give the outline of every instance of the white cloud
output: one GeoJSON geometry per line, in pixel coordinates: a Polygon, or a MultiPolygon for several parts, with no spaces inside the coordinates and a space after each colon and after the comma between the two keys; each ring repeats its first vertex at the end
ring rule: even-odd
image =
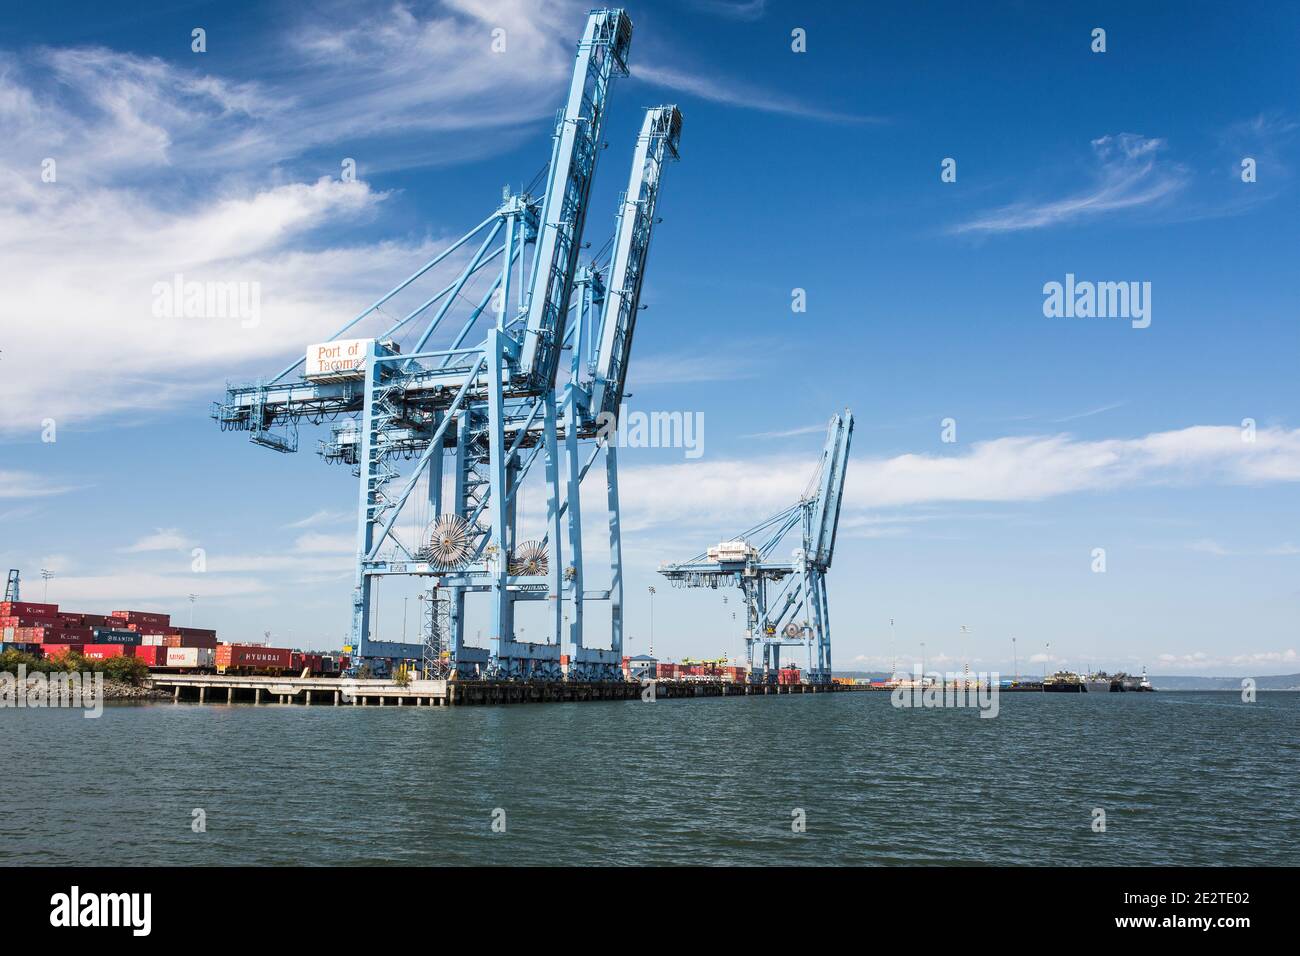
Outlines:
{"type": "MultiPolygon", "coordinates": [[[[500,134],[467,137],[466,129],[522,130],[539,120],[538,163],[546,160],[545,130],[573,59],[572,34],[583,18],[574,4],[494,3],[457,0],[420,16],[401,3],[380,14],[342,8],[352,21],[317,15],[286,34],[278,71],[260,82],[233,82],[197,68],[97,47],[0,53],[0,174],[8,186],[0,197],[0,255],[7,279],[0,287],[0,321],[6,326],[5,373],[0,379],[0,432],[20,432],[50,417],[63,424],[130,410],[157,410],[207,394],[216,398],[223,380],[261,373],[331,332],[442,245],[427,237],[344,245],[321,237],[372,217],[386,197],[363,182],[321,177],[318,159],[308,181],[299,181],[288,167],[322,145],[401,132],[402,140],[373,150],[390,165],[457,161],[465,151],[511,149],[517,142],[500,134]],[[179,274],[191,282],[243,282],[260,290],[260,324],[248,328],[238,319],[157,318],[153,313],[154,288],[179,274]],[[507,53],[492,53],[491,28],[501,23],[508,31],[507,53]],[[78,389],[48,389],[43,379],[55,368],[78,389]],[[55,160],[56,182],[41,181],[42,161],[55,160]]],[[[13,496],[23,473],[0,474],[0,495],[13,496]]]]}
{"type": "Polygon", "coordinates": [[[357,546],[357,538],[355,533],[326,534],[322,533],[309,533],[299,537],[295,543],[295,549],[300,552],[307,553],[325,553],[352,554],[356,552],[357,546]]]}
{"type": "MultiPolygon", "coordinates": [[[[0,470],[0,499],[45,497],[63,494],[74,489],[73,487],[41,476],[32,472],[16,470],[0,470]]],[[[3,381],[0,379],[0,395],[3,394],[3,381]]],[[[10,374],[7,369],[6,376],[10,374]]]]}
{"type": "MultiPolygon", "coordinates": [[[[1077,492],[1103,492],[1152,485],[1251,484],[1300,481],[1300,429],[1269,428],[1258,431],[1254,442],[1244,442],[1237,426],[1195,426],[1131,439],[1081,440],[1065,435],[1005,438],[971,444],[969,449],[951,454],[906,454],[880,460],[857,454],[849,463],[844,505],[847,519],[853,511],[940,503],[1034,501],[1077,492]]],[[[785,456],[745,460],[703,460],[692,463],[626,467],[619,477],[627,524],[632,528],[688,522],[733,533],[797,501],[814,466],[810,459],[785,456]]]]}
{"type": "Polygon", "coordinates": [[[63,607],[99,613],[114,609],[156,610],[176,615],[181,621],[179,608],[186,603],[190,593],[197,593],[204,599],[252,595],[267,592],[271,586],[257,577],[218,577],[207,575],[163,574],[145,571],[123,571],[93,576],[72,576],[56,578],[57,592],[49,595],[63,607]]]}
{"type": "Polygon", "coordinates": [[[640,357],[629,367],[627,390],[653,386],[731,381],[757,377],[762,367],[762,359],[756,355],[723,354],[719,351],[704,349],[693,349],[688,352],[662,353],[640,357]]]}
{"type": "Polygon", "coordinates": [[[1125,133],[1092,140],[1097,167],[1094,184],[1086,190],[1057,200],[1014,203],[979,215],[952,228],[950,232],[993,234],[1037,229],[1071,222],[1113,212],[1151,205],[1170,196],[1185,186],[1188,180],[1187,171],[1179,165],[1160,160],[1157,155],[1164,147],[1164,140],[1125,133]]]}
{"type": "Polygon", "coordinates": [[[311,527],[330,526],[344,523],[355,524],[357,519],[355,513],[326,509],[320,509],[312,514],[293,522],[283,525],[283,529],[302,529],[311,527]]]}
{"type": "Polygon", "coordinates": [[[766,0],[689,0],[690,4],[701,12],[736,20],[751,21],[761,19],[766,11],[766,0]]]}
{"type": "Polygon", "coordinates": [[[182,550],[194,547],[195,542],[176,529],[156,529],[154,534],[143,537],[130,546],[119,549],[122,553],[142,553],[159,551],[182,550]]]}
{"type": "Polygon", "coordinates": [[[633,64],[630,69],[633,77],[654,85],[664,87],[704,99],[740,108],[787,115],[819,121],[847,123],[882,123],[884,118],[826,110],[774,92],[751,87],[735,79],[690,72],[667,66],[633,64]]]}
{"type": "Polygon", "coordinates": [[[811,434],[822,434],[826,432],[827,426],[824,422],[788,429],[747,434],[739,437],[749,439],[776,439],[801,436],[811,434]]]}
{"type": "Polygon", "coordinates": [[[1211,539],[1202,539],[1190,543],[1185,547],[1189,550],[1221,557],[1238,556],[1292,556],[1300,554],[1300,548],[1288,542],[1272,547],[1261,549],[1230,549],[1211,539]]]}

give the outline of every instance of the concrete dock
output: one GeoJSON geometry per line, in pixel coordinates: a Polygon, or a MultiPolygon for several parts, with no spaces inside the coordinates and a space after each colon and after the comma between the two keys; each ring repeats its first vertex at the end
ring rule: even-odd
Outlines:
{"type": "MultiPolygon", "coordinates": [[[[389,680],[231,676],[200,674],[170,675],[156,673],[152,678],[153,687],[171,692],[175,702],[348,706],[452,706],[456,705],[624,700],[640,699],[651,687],[637,682],[539,682],[412,680],[402,684],[389,680]]],[[[758,696],[828,693],[871,689],[865,686],[796,684],[769,685],[711,682],[654,681],[655,699],[671,699],[691,697],[758,696]]]]}

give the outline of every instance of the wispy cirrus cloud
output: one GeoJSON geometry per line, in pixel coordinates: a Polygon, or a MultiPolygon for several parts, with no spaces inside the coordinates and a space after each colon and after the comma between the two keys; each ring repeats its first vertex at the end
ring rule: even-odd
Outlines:
{"type": "Polygon", "coordinates": [[[1094,181],[1088,188],[1059,199],[1017,202],[984,212],[949,229],[952,234],[996,234],[1026,231],[1079,222],[1108,214],[1154,205],[1170,197],[1185,187],[1189,181],[1189,172],[1181,165],[1161,158],[1165,140],[1128,133],[1100,137],[1091,142],[1095,161],[1094,181]]]}
{"type": "Polygon", "coordinates": [[[1124,401],[1120,401],[1096,407],[1082,412],[1074,413],[1050,420],[1055,423],[1062,423],[1087,418],[1123,407],[1128,403],[1124,401]]]}
{"type": "Polygon", "coordinates": [[[826,110],[778,93],[753,87],[733,79],[706,75],[677,68],[649,65],[632,65],[631,72],[633,77],[651,84],[722,104],[739,108],[799,117],[816,121],[844,123],[883,123],[888,121],[882,117],[826,110]]]}
{"type": "Polygon", "coordinates": [[[766,14],[767,0],[687,0],[688,5],[702,13],[743,21],[755,21],[762,18],[766,14]]]}
{"type": "Polygon", "coordinates": [[[742,435],[740,437],[746,439],[777,439],[801,436],[811,434],[821,434],[826,432],[828,426],[824,423],[818,423],[787,429],[761,432],[742,435]]]}
{"type": "Polygon", "coordinates": [[[176,529],[163,529],[159,528],[152,534],[139,539],[131,545],[118,549],[123,553],[143,553],[150,552],[188,549],[196,545],[193,540],[176,529]]]}
{"type": "Polygon", "coordinates": [[[1300,548],[1288,542],[1273,547],[1261,549],[1235,549],[1227,547],[1212,539],[1200,539],[1187,545],[1188,550],[1221,557],[1242,556],[1283,556],[1287,557],[1300,555],[1300,548]]]}
{"type": "Polygon", "coordinates": [[[0,499],[33,498],[55,496],[74,490],[73,486],[45,477],[33,472],[21,470],[0,470],[0,499]]]}

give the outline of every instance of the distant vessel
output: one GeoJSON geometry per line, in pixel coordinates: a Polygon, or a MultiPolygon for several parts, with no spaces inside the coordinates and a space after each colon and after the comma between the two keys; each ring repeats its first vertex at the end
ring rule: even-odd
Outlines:
{"type": "Polygon", "coordinates": [[[1071,672],[1059,671],[1044,680],[1043,685],[1043,691],[1048,692],[1081,693],[1086,689],[1083,679],[1077,674],[1071,672]]]}
{"type": "Polygon", "coordinates": [[[1114,688],[1114,681],[1112,677],[1103,672],[1091,675],[1084,681],[1086,693],[1110,693],[1114,688]]]}
{"type": "Polygon", "coordinates": [[[1115,676],[1114,690],[1125,692],[1151,692],[1155,690],[1148,677],[1145,668],[1140,676],[1136,676],[1120,673],[1115,676]]]}

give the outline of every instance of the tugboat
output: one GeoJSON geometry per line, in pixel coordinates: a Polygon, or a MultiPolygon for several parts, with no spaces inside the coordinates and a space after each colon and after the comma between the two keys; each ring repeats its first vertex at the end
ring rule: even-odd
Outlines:
{"type": "Polygon", "coordinates": [[[1144,666],[1141,676],[1137,677],[1123,673],[1117,674],[1115,680],[1114,689],[1123,692],[1151,692],[1156,689],[1151,685],[1144,666]]]}
{"type": "Polygon", "coordinates": [[[1043,683],[1043,691],[1048,692],[1081,693],[1086,689],[1083,679],[1077,674],[1064,671],[1058,671],[1050,677],[1045,679],[1043,683]]]}

